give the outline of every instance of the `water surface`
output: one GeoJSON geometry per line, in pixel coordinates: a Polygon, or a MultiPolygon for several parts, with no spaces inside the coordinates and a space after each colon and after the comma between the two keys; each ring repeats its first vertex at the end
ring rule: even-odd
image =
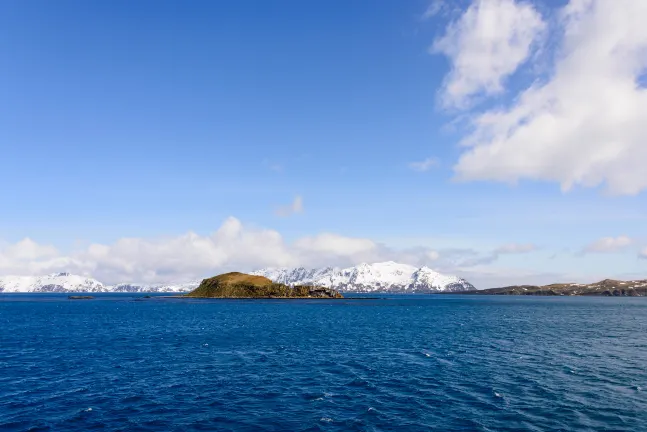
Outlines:
{"type": "Polygon", "coordinates": [[[93,429],[147,431],[247,430],[252,431],[313,430],[435,430],[444,431],[647,430],[647,298],[545,298],[478,296],[391,296],[377,300],[225,300],[139,299],[141,294],[98,294],[94,300],[69,300],[62,294],[0,294],[0,430],[84,431],[93,429]]]}

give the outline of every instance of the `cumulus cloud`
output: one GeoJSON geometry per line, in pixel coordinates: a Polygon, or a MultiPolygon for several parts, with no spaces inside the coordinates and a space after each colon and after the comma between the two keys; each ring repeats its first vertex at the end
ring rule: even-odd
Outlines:
{"type": "MultiPolygon", "coordinates": [[[[458,180],[490,180],[513,183],[521,179],[528,179],[558,182],[564,192],[575,186],[592,187],[604,185],[607,193],[633,195],[647,188],[647,170],[644,166],[647,155],[647,91],[643,85],[647,64],[647,2],[640,0],[571,0],[557,15],[552,33],[558,35],[559,42],[550,76],[541,78],[518,94],[510,106],[491,109],[474,116],[472,120],[473,129],[461,143],[467,147],[454,168],[458,180]]],[[[521,36],[522,44],[515,49],[509,64],[500,65],[497,60],[506,49],[489,51],[483,47],[485,77],[465,78],[457,59],[474,57],[474,49],[469,41],[476,34],[468,29],[479,27],[475,23],[484,4],[506,4],[509,9],[511,2],[482,2],[476,1],[457,24],[449,25],[447,40],[441,40],[438,50],[447,54],[455,65],[448,78],[447,92],[451,100],[459,100],[482,86],[487,94],[501,91],[501,78],[514,69],[527,54],[526,46],[534,33],[521,36]]],[[[541,27],[529,8],[526,13],[534,31],[541,27]]],[[[465,70],[473,70],[476,61],[466,60],[465,70]]],[[[524,20],[508,19],[515,25],[524,25],[524,20]]],[[[517,4],[514,9],[531,7],[517,4]]]]}
{"type": "Polygon", "coordinates": [[[40,245],[28,237],[14,244],[5,244],[0,247],[0,273],[29,274],[41,274],[46,272],[53,268],[60,268],[77,264],[72,258],[63,256],[60,253],[56,248],[50,245],[40,245]]]}
{"type": "Polygon", "coordinates": [[[434,158],[428,158],[421,161],[418,161],[409,163],[409,168],[415,171],[417,171],[422,172],[427,171],[438,164],[438,160],[434,158]]]}
{"type": "MultiPolygon", "coordinates": [[[[445,35],[433,43],[432,52],[445,54],[451,62],[451,71],[446,79],[441,92],[441,104],[446,107],[463,108],[470,105],[473,97],[481,94],[490,95],[503,92],[504,80],[518,69],[527,59],[531,53],[533,44],[539,39],[545,28],[545,24],[541,16],[530,3],[511,0],[475,0],[459,19],[448,25],[445,35]]],[[[430,11],[434,12],[441,7],[432,3],[430,11]]]]}
{"type": "Polygon", "coordinates": [[[431,261],[435,261],[439,259],[440,257],[440,256],[439,252],[432,250],[425,252],[425,258],[426,258],[431,261]]]}
{"type": "Polygon", "coordinates": [[[616,252],[625,248],[633,243],[632,239],[626,236],[619,236],[617,237],[607,237],[601,238],[593,242],[585,247],[582,252],[585,253],[601,253],[616,252]]]}
{"type": "Polygon", "coordinates": [[[326,233],[298,238],[292,242],[286,242],[278,231],[248,226],[231,216],[214,232],[208,235],[201,235],[191,232],[178,236],[158,238],[122,238],[110,244],[94,244],[64,253],[49,245],[41,245],[29,238],[13,244],[0,243],[0,275],[39,275],[65,271],[93,277],[104,283],[156,283],[197,279],[228,271],[250,271],[265,267],[290,267],[303,266],[309,268],[328,266],[346,267],[366,262],[394,261],[420,267],[426,265],[438,271],[463,277],[479,287],[499,286],[512,277],[510,271],[500,272],[487,266],[504,253],[523,253],[534,250],[534,246],[519,244],[507,244],[486,253],[470,249],[445,249],[437,250],[427,247],[396,249],[369,239],[326,233]]]}
{"type": "Polygon", "coordinates": [[[303,200],[301,196],[296,196],[294,200],[291,204],[285,206],[281,206],[275,209],[275,215],[282,217],[286,217],[290,216],[294,214],[302,213],[304,209],[303,206],[303,200]]]}
{"type": "Polygon", "coordinates": [[[24,261],[39,259],[47,259],[52,258],[58,255],[58,250],[54,247],[50,245],[40,245],[29,238],[25,238],[15,244],[9,245],[4,249],[6,253],[12,256],[17,260],[24,261]]]}
{"type": "Polygon", "coordinates": [[[349,237],[331,233],[326,233],[300,238],[288,244],[276,230],[249,227],[242,224],[240,220],[230,217],[212,234],[204,236],[191,232],[179,236],[162,238],[122,238],[111,244],[91,244],[85,248],[64,253],[51,246],[41,245],[30,239],[26,239],[14,244],[0,244],[0,275],[37,275],[65,271],[94,277],[105,283],[133,282],[142,283],[177,281],[199,278],[227,271],[249,271],[264,267],[291,267],[350,266],[365,262],[376,262],[392,260],[418,266],[427,265],[438,258],[438,253],[428,248],[416,248],[404,250],[396,250],[368,239],[349,237]]]}

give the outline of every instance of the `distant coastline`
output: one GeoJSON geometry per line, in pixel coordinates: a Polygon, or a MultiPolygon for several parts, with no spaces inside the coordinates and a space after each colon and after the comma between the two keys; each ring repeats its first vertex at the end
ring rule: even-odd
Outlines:
{"type": "Polygon", "coordinates": [[[520,295],[543,296],[602,296],[625,297],[643,297],[647,296],[647,279],[643,280],[622,281],[609,279],[606,279],[599,282],[588,284],[564,283],[559,283],[541,286],[529,285],[518,285],[498,288],[494,288],[479,290],[473,290],[453,293],[451,294],[470,295],[520,295]]]}

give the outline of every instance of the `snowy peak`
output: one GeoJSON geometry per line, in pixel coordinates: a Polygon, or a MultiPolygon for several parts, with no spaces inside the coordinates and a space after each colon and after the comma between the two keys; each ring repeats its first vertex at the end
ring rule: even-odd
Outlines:
{"type": "Polygon", "coordinates": [[[199,285],[200,281],[196,280],[186,282],[162,284],[139,284],[125,283],[114,285],[105,285],[95,279],[64,272],[59,273],[54,273],[44,276],[10,276],[0,277],[0,292],[6,293],[27,292],[72,292],[76,293],[119,292],[185,292],[193,290],[199,285]]]}
{"type": "MultiPolygon", "coordinates": [[[[469,282],[455,276],[444,275],[426,267],[417,268],[410,265],[390,261],[370,264],[364,263],[357,266],[342,269],[330,267],[308,269],[303,267],[293,268],[269,268],[250,273],[264,276],[276,282],[288,285],[317,285],[346,292],[432,293],[473,290],[474,288],[469,282]]],[[[106,285],[89,277],[62,272],[41,276],[12,276],[0,277],[0,292],[8,293],[13,292],[186,292],[195,289],[201,280],[160,284],[146,284],[124,283],[113,285],[106,285]]]]}
{"type": "Polygon", "coordinates": [[[124,283],[119,284],[107,287],[109,292],[169,292],[188,292],[197,288],[201,281],[195,280],[186,282],[175,282],[164,284],[146,284],[124,283]]]}
{"type": "Polygon", "coordinates": [[[0,292],[97,292],[101,292],[105,291],[105,286],[101,283],[94,279],[68,273],[54,273],[44,276],[14,276],[0,277],[0,292]]]}
{"type": "Polygon", "coordinates": [[[369,264],[363,263],[357,266],[343,269],[329,267],[320,269],[306,269],[302,267],[290,269],[286,268],[268,268],[256,271],[250,274],[264,276],[276,282],[291,285],[317,285],[347,292],[370,292],[421,293],[463,291],[475,289],[470,283],[461,278],[441,274],[425,266],[420,268],[405,264],[389,261],[380,263],[369,264]]]}

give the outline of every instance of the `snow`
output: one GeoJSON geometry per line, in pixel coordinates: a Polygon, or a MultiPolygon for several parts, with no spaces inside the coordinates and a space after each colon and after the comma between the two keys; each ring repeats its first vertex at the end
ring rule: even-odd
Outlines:
{"type": "MultiPolygon", "coordinates": [[[[250,274],[265,276],[276,282],[292,285],[317,285],[337,289],[344,292],[397,292],[408,293],[423,292],[463,291],[475,288],[465,280],[455,276],[444,275],[426,267],[419,268],[390,261],[381,263],[365,264],[342,269],[329,267],[315,269],[297,268],[269,268],[256,271],[250,274]]],[[[44,276],[10,276],[0,277],[0,292],[6,293],[19,292],[186,292],[195,289],[201,281],[196,280],[155,284],[123,283],[112,285],[104,284],[90,277],[64,273],[56,273],[44,276]]]]}
{"type": "Polygon", "coordinates": [[[465,280],[455,276],[443,275],[425,266],[418,268],[414,266],[389,261],[371,264],[364,263],[357,266],[342,269],[329,267],[319,269],[293,268],[268,268],[256,271],[250,274],[264,276],[275,282],[290,285],[317,285],[336,289],[346,292],[428,292],[461,291],[473,289],[475,288],[465,280]]]}
{"type": "Polygon", "coordinates": [[[55,273],[44,276],[10,276],[0,277],[0,292],[6,293],[27,292],[185,292],[194,289],[199,285],[200,281],[196,280],[185,282],[146,285],[144,284],[128,284],[106,285],[90,277],[83,276],[66,273],[55,273]]]}
{"type": "Polygon", "coordinates": [[[9,292],[100,292],[105,291],[105,286],[101,283],[94,279],[82,276],[65,273],[55,273],[44,276],[12,276],[0,277],[0,292],[8,293],[9,292]]]}
{"type": "Polygon", "coordinates": [[[146,284],[126,283],[122,283],[108,287],[110,292],[187,292],[197,288],[201,281],[199,279],[186,282],[174,282],[163,284],[146,284]]]}

